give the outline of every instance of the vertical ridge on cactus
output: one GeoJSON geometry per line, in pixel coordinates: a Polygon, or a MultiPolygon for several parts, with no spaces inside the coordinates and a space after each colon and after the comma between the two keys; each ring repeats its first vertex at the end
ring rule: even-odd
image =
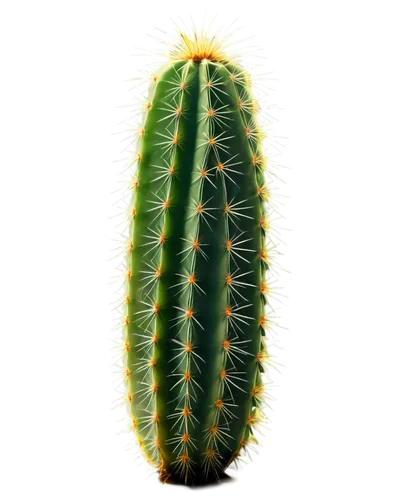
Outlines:
{"type": "Polygon", "coordinates": [[[145,459],[158,469],[161,477],[187,483],[214,480],[250,446],[256,443],[254,428],[264,420],[265,386],[262,376],[270,362],[266,342],[266,333],[269,327],[269,281],[266,274],[271,265],[270,249],[266,243],[270,230],[270,190],[265,178],[266,159],[262,149],[263,134],[258,122],[258,110],[252,94],[249,76],[243,69],[225,56],[220,40],[194,32],[192,39],[185,33],[171,51],[169,60],[152,78],[143,115],[132,165],[135,172],[131,184],[123,321],[124,381],[128,407],[133,429],[145,459]]]}

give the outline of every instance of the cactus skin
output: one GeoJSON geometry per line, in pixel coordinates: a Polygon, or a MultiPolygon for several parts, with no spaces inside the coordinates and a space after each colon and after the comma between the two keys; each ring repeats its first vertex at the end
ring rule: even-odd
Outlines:
{"type": "Polygon", "coordinates": [[[125,361],[124,378],[131,421],[140,447],[147,461],[158,469],[162,480],[170,477],[181,483],[209,481],[221,476],[223,472],[255,439],[253,430],[262,417],[264,363],[268,356],[265,340],[267,321],[265,309],[268,284],[264,279],[269,262],[266,240],[269,224],[267,205],[269,194],[264,175],[265,162],[261,147],[261,137],[247,73],[228,61],[201,57],[171,62],[159,70],[150,88],[135,158],[136,173],[132,182],[123,321],[125,361]]]}

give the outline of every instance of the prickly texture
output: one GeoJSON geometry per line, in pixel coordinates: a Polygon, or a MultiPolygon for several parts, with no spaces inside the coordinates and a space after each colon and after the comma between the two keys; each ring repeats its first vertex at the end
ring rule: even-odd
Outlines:
{"type": "Polygon", "coordinates": [[[268,356],[264,339],[267,320],[265,309],[268,286],[264,275],[270,263],[265,243],[269,225],[268,202],[269,193],[264,176],[265,160],[263,156],[255,106],[246,73],[229,62],[204,60],[177,61],[163,67],[153,79],[143,116],[135,158],[136,174],[132,180],[123,323],[125,359],[124,376],[132,425],[145,458],[159,470],[161,477],[187,483],[216,479],[255,439],[252,431],[262,418],[263,387],[261,375],[268,356]]]}

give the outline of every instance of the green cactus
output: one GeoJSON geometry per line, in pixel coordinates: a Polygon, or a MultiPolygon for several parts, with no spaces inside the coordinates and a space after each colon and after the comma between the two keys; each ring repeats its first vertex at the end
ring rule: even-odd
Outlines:
{"type": "Polygon", "coordinates": [[[140,447],[147,461],[158,469],[162,479],[170,478],[183,483],[214,480],[255,441],[254,428],[264,419],[265,391],[262,375],[270,360],[265,341],[270,319],[267,309],[270,285],[265,272],[270,268],[271,248],[269,244],[270,218],[270,191],[265,181],[266,160],[262,148],[262,137],[248,74],[224,56],[215,40],[204,37],[191,40],[182,34],[180,46],[171,55],[170,61],[153,76],[144,112],[135,155],[129,223],[123,320],[124,380],[131,421],[140,447]]]}

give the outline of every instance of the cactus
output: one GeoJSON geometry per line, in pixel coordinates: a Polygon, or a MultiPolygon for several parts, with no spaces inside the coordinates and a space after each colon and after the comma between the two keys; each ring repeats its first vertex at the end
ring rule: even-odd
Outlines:
{"type": "Polygon", "coordinates": [[[134,171],[129,209],[129,237],[126,249],[126,273],[123,315],[124,380],[131,424],[142,452],[148,462],[157,468],[162,479],[172,478],[183,483],[210,481],[221,476],[226,468],[255,442],[254,429],[264,420],[265,388],[262,375],[270,359],[266,343],[266,334],[272,322],[268,308],[271,284],[265,273],[270,269],[273,247],[270,243],[270,187],[266,183],[267,161],[262,149],[263,135],[258,122],[258,109],[252,94],[250,77],[246,71],[225,56],[217,40],[195,32],[192,39],[182,33],[180,42],[170,54],[168,62],[153,75],[144,108],[133,160],[130,165],[134,171]]]}

